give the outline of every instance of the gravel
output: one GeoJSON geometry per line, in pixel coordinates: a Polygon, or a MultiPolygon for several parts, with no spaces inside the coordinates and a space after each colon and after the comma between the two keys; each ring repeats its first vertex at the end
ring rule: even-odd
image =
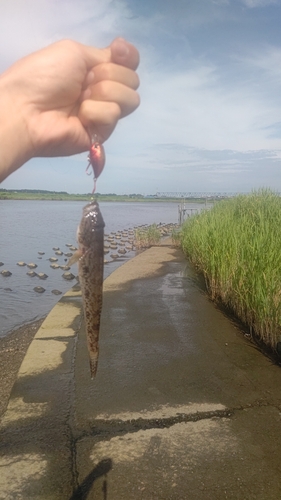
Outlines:
{"type": "Polygon", "coordinates": [[[0,378],[1,382],[0,387],[0,416],[4,413],[7,407],[12,389],[17,377],[18,372],[27,350],[36,333],[43,322],[45,318],[41,318],[41,319],[23,326],[13,331],[6,336],[0,339],[0,378]]]}

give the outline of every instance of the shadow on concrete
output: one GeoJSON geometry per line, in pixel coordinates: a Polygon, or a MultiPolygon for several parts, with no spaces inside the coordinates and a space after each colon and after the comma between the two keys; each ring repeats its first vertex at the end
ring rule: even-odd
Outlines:
{"type": "Polygon", "coordinates": [[[105,477],[102,490],[103,490],[104,500],[107,500],[107,480],[106,475],[112,468],[112,461],[109,457],[109,459],[105,459],[99,462],[94,468],[86,477],[83,481],[74,492],[72,496],[71,496],[69,500],[86,500],[95,481],[102,476],[105,475],[105,477]]]}

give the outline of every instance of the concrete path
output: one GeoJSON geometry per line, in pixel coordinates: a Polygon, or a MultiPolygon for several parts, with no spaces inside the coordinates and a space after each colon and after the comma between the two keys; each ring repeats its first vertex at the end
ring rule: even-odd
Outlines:
{"type": "Polygon", "coordinates": [[[0,466],[0,500],[76,500],[80,499],[119,500],[186,500],[247,499],[278,500],[281,496],[281,370],[260,353],[224,315],[213,306],[202,291],[194,274],[179,250],[164,246],[149,249],[117,269],[105,282],[99,365],[96,380],[90,381],[84,326],[81,322],[81,295],[75,288],[64,296],[47,317],[32,342],[20,369],[1,427],[0,466]]]}

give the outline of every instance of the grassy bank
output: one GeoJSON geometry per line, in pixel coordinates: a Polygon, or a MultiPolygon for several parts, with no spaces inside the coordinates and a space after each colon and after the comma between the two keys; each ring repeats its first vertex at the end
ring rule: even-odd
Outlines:
{"type": "Polygon", "coordinates": [[[204,275],[212,300],[221,301],[234,312],[237,317],[241,320],[267,345],[275,350],[277,342],[281,340],[281,197],[268,190],[262,190],[248,195],[239,196],[229,200],[222,201],[211,209],[191,218],[184,223],[181,234],[181,244],[185,253],[204,275]]]}
{"type": "Polygon", "coordinates": [[[84,201],[89,202],[93,197],[101,201],[111,201],[109,202],[125,201],[132,202],[141,201],[145,198],[140,195],[127,195],[105,194],[105,195],[98,193],[93,194],[89,193],[81,194],[70,194],[66,192],[55,192],[40,190],[30,190],[26,189],[16,191],[10,190],[0,190],[0,200],[35,200],[58,201],[84,201]]]}

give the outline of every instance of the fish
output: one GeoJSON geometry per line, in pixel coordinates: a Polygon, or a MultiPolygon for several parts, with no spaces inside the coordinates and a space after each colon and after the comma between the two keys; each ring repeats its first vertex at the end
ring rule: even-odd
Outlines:
{"type": "Polygon", "coordinates": [[[78,271],[81,288],[88,350],[89,354],[90,368],[91,379],[95,377],[97,371],[99,351],[99,341],[100,321],[102,309],[103,285],[104,253],[104,230],[105,224],[97,201],[92,201],[84,207],[82,217],[77,232],[78,249],[69,261],[69,266],[78,261],[78,271]]]}

